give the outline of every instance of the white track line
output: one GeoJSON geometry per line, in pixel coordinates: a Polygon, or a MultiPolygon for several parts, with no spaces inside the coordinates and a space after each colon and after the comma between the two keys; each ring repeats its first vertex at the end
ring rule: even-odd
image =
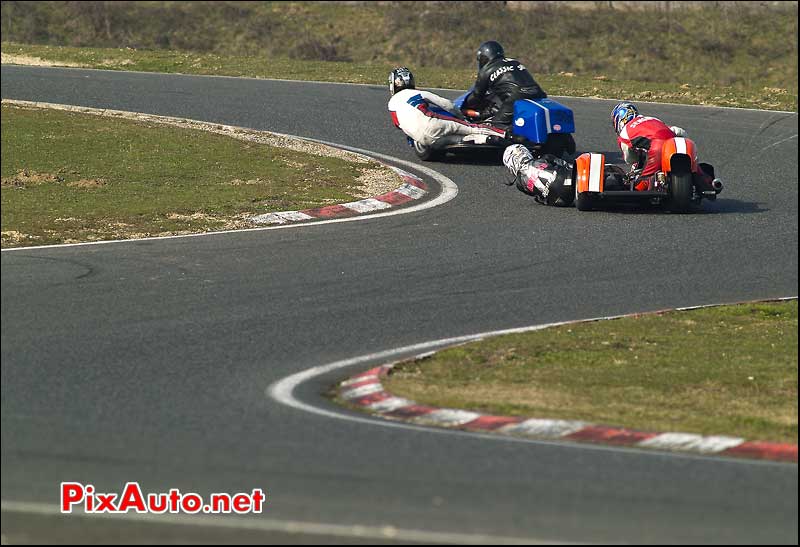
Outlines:
{"type": "MultiPolygon", "coordinates": [[[[271,230],[295,228],[306,228],[335,223],[350,222],[412,213],[436,207],[454,199],[458,193],[458,187],[454,181],[446,176],[428,167],[387,155],[363,149],[332,142],[270,131],[274,135],[322,144],[342,149],[376,159],[401,165],[411,171],[419,172],[436,181],[441,187],[441,193],[434,198],[415,205],[397,208],[388,211],[359,216],[322,220],[317,220],[312,222],[221,231],[205,232],[192,234],[130,239],[95,241],[89,242],[8,248],[2,249],[2,253],[71,247],[150,241],[188,238],[271,230]]],[[[201,123],[212,123],[199,120],[185,118],[186,121],[201,123]]]]}
{"type": "MultiPolygon", "coordinates": [[[[467,435],[498,441],[553,445],[564,445],[564,441],[551,441],[536,439],[527,439],[488,433],[439,428],[427,428],[408,423],[391,421],[378,417],[359,416],[347,411],[333,411],[300,401],[295,395],[296,389],[302,384],[323,375],[358,365],[383,364],[401,357],[409,358],[423,354],[428,355],[449,347],[490,337],[531,332],[558,326],[596,321],[617,319],[645,313],[655,313],[667,310],[660,309],[647,312],[596,317],[591,319],[563,321],[523,327],[491,331],[424,342],[368,354],[313,367],[286,377],[268,386],[265,391],[266,396],[285,406],[329,418],[384,427],[410,429],[438,434],[467,435]]],[[[579,446],[583,450],[621,451],[675,458],[697,458],[700,456],[680,452],[662,453],[630,446],[620,447],[586,443],[579,446]]],[[[780,462],[719,457],[721,460],[734,464],[757,465],[785,465],[780,462]]],[[[732,303],[679,307],[673,310],[681,311],[715,307],[726,305],[743,304],[751,302],[737,302],[732,303]]],[[[779,301],[796,300],[797,296],[771,298],[767,301],[779,301]]],[[[707,461],[709,456],[703,456],[707,461]]]]}
{"type": "MultiPolygon", "coordinates": [[[[501,536],[430,531],[398,528],[393,526],[348,525],[271,519],[252,517],[195,515],[149,514],[128,513],[124,514],[95,514],[89,515],[84,513],[62,514],[57,504],[35,503],[3,500],[1,503],[3,512],[66,518],[87,518],[105,520],[215,528],[232,530],[294,534],[302,534],[318,536],[389,541],[404,543],[440,544],[553,544],[553,540],[506,537],[501,536]]],[[[560,544],[569,544],[564,542],[556,542],[560,544]]]]}
{"type": "Polygon", "coordinates": [[[291,375],[272,384],[267,388],[266,393],[269,397],[284,405],[300,410],[328,417],[368,423],[375,423],[391,426],[402,426],[403,424],[375,420],[327,410],[304,403],[294,396],[294,391],[299,385],[319,376],[342,369],[365,363],[376,362],[386,362],[403,355],[413,355],[433,349],[438,349],[480,339],[484,337],[515,333],[527,332],[565,324],[567,322],[558,322],[517,329],[502,330],[435,340],[377,352],[314,367],[291,375]]]}

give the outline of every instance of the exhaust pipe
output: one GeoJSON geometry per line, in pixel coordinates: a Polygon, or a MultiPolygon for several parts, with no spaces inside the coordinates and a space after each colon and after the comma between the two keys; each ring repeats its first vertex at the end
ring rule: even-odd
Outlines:
{"type": "Polygon", "coordinates": [[[721,180],[716,178],[714,178],[711,184],[713,189],[714,189],[715,193],[719,193],[721,192],[723,188],[723,184],[721,180]]]}

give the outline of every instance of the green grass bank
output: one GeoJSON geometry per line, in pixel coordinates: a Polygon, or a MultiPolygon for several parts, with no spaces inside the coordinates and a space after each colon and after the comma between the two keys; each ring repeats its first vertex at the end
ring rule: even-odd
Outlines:
{"type": "Polygon", "coordinates": [[[8,247],[157,236],[254,227],[247,217],[264,212],[310,208],[364,198],[374,180],[400,183],[395,174],[376,163],[340,156],[326,146],[318,153],[294,150],[195,129],[48,109],[2,105],[2,247],[8,247]]]}
{"type": "Polygon", "coordinates": [[[672,431],[739,436],[751,440],[797,442],[798,330],[796,301],[736,305],[569,325],[529,333],[497,337],[442,351],[429,358],[396,366],[383,384],[392,394],[433,406],[465,409],[503,415],[577,420],[649,431],[672,431]]]}
{"type": "Polygon", "coordinates": [[[401,63],[415,70],[423,87],[467,88],[474,78],[476,45],[487,39],[501,39],[508,54],[524,61],[549,94],[797,110],[797,3],[732,3],[721,8],[713,3],[698,3],[695,8],[655,9],[614,8],[614,3],[591,3],[592,10],[559,3],[437,2],[346,3],[322,2],[14,2],[2,2],[3,53],[100,68],[383,84],[390,69],[401,63]]]}

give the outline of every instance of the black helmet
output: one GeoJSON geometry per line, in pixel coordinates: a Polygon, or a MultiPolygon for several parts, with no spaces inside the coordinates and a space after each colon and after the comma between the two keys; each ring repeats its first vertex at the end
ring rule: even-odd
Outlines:
{"type": "Polygon", "coordinates": [[[478,68],[479,70],[490,61],[497,58],[501,58],[505,56],[504,50],[501,44],[495,41],[487,41],[480,45],[477,51],[477,56],[478,68]]]}
{"type": "Polygon", "coordinates": [[[407,67],[399,67],[394,69],[393,69],[389,76],[389,89],[392,96],[396,93],[404,89],[415,89],[415,80],[413,75],[407,67]]]}

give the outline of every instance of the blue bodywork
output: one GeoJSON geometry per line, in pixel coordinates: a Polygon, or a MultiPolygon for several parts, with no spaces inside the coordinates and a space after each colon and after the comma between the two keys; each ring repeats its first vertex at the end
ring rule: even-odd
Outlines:
{"type": "Polygon", "coordinates": [[[454,100],[453,102],[456,107],[460,109],[462,108],[463,104],[471,93],[473,89],[474,88],[470,88],[469,90],[454,100]]]}
{"type": "Polygon", "coordinates": [[[535,143],[541,143],[546,141],[549,133],[574,133],[575,128],[572,111],[559,103],[548,98],[532,100],[517,100],[514,105],[513,133],[523,136],[535,143]]]}
{"type": "MultiPolygon", "coordinates": [[[[526,138],[532,142],[539,144],[547,141],[548,133],[574,133],[575,129],[573,113],[570,109],[551,99],[545,98],[535,100],[525,99],[517,100],[514,105],[514,119],[512,127],[512,133],[526,138]]],[[[453,101],[455,105],[460,109],[472,90],[471,89],[453,101]]]]}

